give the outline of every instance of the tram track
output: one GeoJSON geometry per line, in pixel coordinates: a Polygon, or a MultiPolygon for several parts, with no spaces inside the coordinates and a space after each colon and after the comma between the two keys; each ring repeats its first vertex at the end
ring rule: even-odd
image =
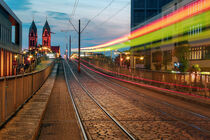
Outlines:
{"type": "MultiPolygon", "coordinates": [[[[68,81],[66,69],[65,65],[67,65],[70,74],[71,72],[72,76],[71,78],[74,78],[76,82],[86,95],[88,95],[89,99],[91,99],[97,106],[97,107],[101,109],[111,121],[115,124],[126,137],[118,137],[121,139],[129,139],[133,140],[138,139],[135,136],[126,130],[126,128],[124,128],[118,120],[114,117],[92,96],[89,90],[85,89],[87,88],[83,86],[80,81],[77,77],[75,73],[71,68],[69,64],[64,62],[64,66],[65,72],[66,82],[68,86],[69,92],[71,94],[72,102],[74,102],[75,109],[78,119],[80,123],[80,125],[83,129],[85,131],[81,131],[83,132],[84,139],[86,137],[88,139],[92,139],[87,126],[85,126],[85,122],[83,121],[88,121],[83,118],[82,119],[81,110],[80,112],[77,106],[78,105],[75,100],[74,98],[76,97],[72,92],[72,88],[74,88],[73,86],[71,87],[68,81]]],[[[82,102],[81,99],[80,102],[82,102]]],[[[72,82],[72,79],[71,80],[72,82]]],[[[77,97],[78,99],[78,96],[77,97]]]]}
{"type": "Polygon", "coordinates": [[[207,117],[202,115],[191,111],[185,110],[168,103],[152,98],[142,93],[140,93],[132,89],[129,89],[111,81],[106,78],[104,78],[104,76],[99,75],[93,72],[92,71],[90,75],[90,70],[89,70],[82,68],[83,71],[90,77],[95,81],[99,83],[105,87],[113,91],[114,92],[116,92],[125,98],[132,100],[134,99],[130,97],[131,95],[131,93],[141,97],[147,100],[151,100],[157,104],[152,104],[152,106],[144,103],[143,105],[149,109],[160,113],[162,116],[166,116],[171,118],[187,126],[197,130],[206,135],[207,136],[204,136],[209,138],[209,128],[210,130],[208,123],[209,125],[210,119],[207,117]],[[175,110],[179,110],[174,114],[182,112],[181,113],[183,117],[185,114],[186,118],[185,119],[181,118],[181,119],[171,113],[166,112],[168,107],[169,109],[173,108],[175,110]],[[125,95],[121,92],[119,92],[119,89],[123,89],[127,91],[125,95]],[[200,126],[196,124],[199,120],[202,125],[200,126]],[[159,108],[155,106],[160,106],[161,103],[161,107],[159,108]],[[113,89],[113,85],[115,85],[114,87],[113,89]],[[105,80],[106,82],[106,83],[104,82],[105,80]],[[117,86],[118,88],[118,89],[116,88],[117,86]],[[165,108],[166,105],[167,108],[165,108]]]}

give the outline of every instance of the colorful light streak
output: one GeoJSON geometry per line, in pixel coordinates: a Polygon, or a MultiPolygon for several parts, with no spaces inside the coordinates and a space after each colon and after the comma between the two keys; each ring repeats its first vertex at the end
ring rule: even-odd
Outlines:
{"type": "Polygon", "coordinates": [[[82,52],[98,52],[114,50],[122,48],[137,46],[142,44],[151,42],[157,40],[162,39],[167,36],[172,35],[170,36],[175,36],[179,34],[183,33],[189,30],[189,27],[198,23],[205,24],[202,26],[206,26],[210,23],[209,19],[210,1],[208,0],[198,0],[194,2],[177,10],[174,12],[159,19],[132,32],[128,35],[126,35],[122,37],[111,41],[107,43],[91,47],[88,47],[82,48],[82,52]],[[183,30],[183,26],[184,24],[185,28],[183,30]]]}
{"type": "Polygon", "coordinates": [[[133,76],[120,73],[111,71],[106,69],[104,69],[93,64],[82,59],[81,59],[83,62],[88,63],[88,64],[93,66],[94,67],[99,69],[110,73],[119,75],[131,78],[140,80],[150,82],[159,83],[157,84],[171,85],[175,86],[188,88],[202,90],[206,90],[210,91],[210,89],[206,88],[195,87],[191,86],[183,85],[171,83],[158,81],[144,78],[133,76]]]}
{"type": "MultiPolygon", "coordinates": [[[[82,63],[81,64],[81,65],[88,69],[89,69],[89,70],[104,76],[107,77],[120,81],[136,85],[149,88],[151,89],[155,89],[161,91],[169,92],[172,93],[185,95],[194,97],[206,100],[210,100],[210,98],[203,97],[198,95],[194,95],[187,93],[176,91],[171,90],[157,87],[149,85],[138,83],[122,79],[118,78],[108,75],[105,74],[90,68],[90,67],[87,66],[82,63]]],[[[75,61],[77,61],[76,59],[75,61]]]]}
{"type": "MultiPolygon", "coordinates": [[[[188,32],[190,28],[191,27],[195,25],[202,24],[203,27],[208,27],[210,24],[210,19],[207,17],[210,17],[210,11],[203,13],[178,23],[156,31],[137,38],[131,40],[120,44],[118,44],[104,48],[103,48],[92,50],[92,52],[97,52],[106,51],[107,49],[112,50],[120,49],[121,48],[125,48],[129,46],[133,47],[136,46],[153,42],[157,40],[161,40],[168,37],[172,37],[173,38],[172,42],[184,41],[185,40],[189,41],[198,40],[205,38],[209,38],[209,34],[210,30],[208,30],[201,32],[201,33],[194,36],[188,36],[188,35],[177,37],[176,38],[173,36],[181,35],[184,33],[188,32]]],[[[162,41],[160,45],[168,44],[167,41],[162,41]]],[[[154,48],[158,46],[153,44],[154,48]]],[[[149,45],[145,46],[148,47],[148,46],[149,45]]]]}

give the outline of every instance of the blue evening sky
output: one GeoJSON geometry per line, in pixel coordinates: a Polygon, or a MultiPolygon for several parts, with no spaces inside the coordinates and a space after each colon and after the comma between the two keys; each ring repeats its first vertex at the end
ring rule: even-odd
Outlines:
{"type": "MultiPolygon", "coordinates": [[[[68,20],[73,10],[75,0],[4,0],[9,6],[21,20],[23,24],[23,48],[28,48],[28,36],[29,28],[33,19],[35,20],[36,25],[38,29],[38,43],[41,44],[42,42],[42,29],[47,18],[49,23],[51,27],[52,32],[57,33],[52,35],[52,45],[60,45],[62,54],[64,52],[67,40],[68,33],[61,32],[61,30],[73,30],[73,27],[69,24],[68,20]]],[[[130,32],[130,0],[114,0],[111,6],[105,10],[102,14],[94,19],[85,30],[82,34],[82,47],[92,46],[107,42],[130,32]],[[124,9],[115,16],[113,15],[121,9],[124,9]],[[124,6],[129,5],[126,7],[124,6]]],[[[82,29],[89,19],[93,17],[109,4],[113,0],[80,0],[76,10],[75,15],[72,19],[72,21],[75,25],[77,29],[78,19],[81,19],[82,25],[81,23],[82,29]]],[[[72,47],[77,49],[77,34],[73,31],[71,32],[72,38],[72,47]]]]}

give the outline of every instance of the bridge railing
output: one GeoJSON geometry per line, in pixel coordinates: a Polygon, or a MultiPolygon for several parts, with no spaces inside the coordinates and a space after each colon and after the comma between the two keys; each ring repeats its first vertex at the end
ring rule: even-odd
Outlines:
{"type": "Polygon", "coordinates": [[[48,77],[51,72],[54,65],[54,62],[50,63],[45,69],[38,71],[33,72],[20,75],[4,77],[0,77],[0,127],[22,106],[31,96],[36,93],[43,84],[48,77]]]}
{"type": "Polygon", "coordinates": [[[90,64],[100,70],[110,75],[111,75],[125,79],[134,81],[138,83],[155,86],[160,88],[167,89],[180,92],[194,95],[206,98],[210,98],[210,75],[199,74],[195,73],[176,73],[166,72],[156,71],[137,69],[130,69],[126,67],[121,67],[112,63],[110,63],[94,59],[85,58],[82,62],[86,62],[86,64],[90,64]]]}

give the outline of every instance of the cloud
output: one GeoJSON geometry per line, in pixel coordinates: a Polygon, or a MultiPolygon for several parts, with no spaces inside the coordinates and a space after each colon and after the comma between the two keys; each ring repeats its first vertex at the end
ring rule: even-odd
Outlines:
{"type": "MultiPolygon", "coordinates": [[[[28,48],[28,34],[29,28],[34,17],[36,25],[38,29],[38,42],[41,43],[42,41],[42,29],[45,23],[47,15],[48,22],[51,28],[52,32],[54,32],[57,34],[52,34],[52,45],[61,45],[61,50],[62,54],[65,50],[66,44],[66,36],[70,34],[61,32],[61,30],[73,30],[73,27],[68,23],[69,15],[71,15],[74,4],[74,0],[4,0],[9,6],[21,20],[23,24],[23,48],[28,48]]],[[[115,2],[105,11],[99,16],[92,21],[87,27],[81,35],[82,38],[81,43],[82,47],[92,46],[104,43],[114,39],[130,32],[130,8],[125,9],[112,19],[104,24],[101,24],[105,21],[117,11],[122,8],[122,7],[131,0],[115,0],[115,2]]],[[[81,19],[81,28],[83,29],[89,19],[93,17],[102,9],[109,3],[109,0],[85,0],[79,2],[75,15],[72,21],[78,30],[78,19],[81,19]]],[[[71,32],[72,38],[72,48],[76,48],[78,45],[78,37],[76,32],[71,32]]]]}
{"type": "Polygon", "coordinates": [[[31,8],[32,2],[31,4],[30,0],[5,0],[5,1],[9,6],[10,4],[10,8],[14,10],[18,10],[16,11],[21,10],[27,10],[31,8]]]}
{"type": "Polygon", "coordinates": [[[47,11],[45,12],[49,15],[48,16],[53,18],[57,20],[68,20],[69,18],[68,14],[60,12],[51,11],[47,11]]]}

